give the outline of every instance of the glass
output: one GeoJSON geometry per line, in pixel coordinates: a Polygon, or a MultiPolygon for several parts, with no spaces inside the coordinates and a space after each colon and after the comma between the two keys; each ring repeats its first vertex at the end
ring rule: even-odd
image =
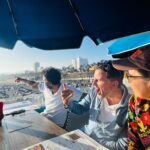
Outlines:
{"type": "Polygon", "coordinates": [[[131,78],[144,78],[146,77],[140,76],[133,76],[131,75],[127,72],[124,73],[124,78],[130,79],[131,78]]]}
{"type": "Polygon", "coordinates": [[[40,94],[34,94],[34,98],[33,96],[34,100],[34,104],[35,104],[39,107],[44,106],[45,105],[44,98],[43,94],[42,93],[40,94]]]}

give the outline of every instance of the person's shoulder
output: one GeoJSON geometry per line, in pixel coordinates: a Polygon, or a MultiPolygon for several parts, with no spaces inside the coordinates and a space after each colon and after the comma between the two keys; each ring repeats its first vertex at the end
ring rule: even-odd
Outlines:
{"type": "Polygon", "coordinates": [[[88,93],[91,93],[95,94],[96,92],[95,88],[93,87],[95,86],[91,86],[88,90],[88,93]]]}

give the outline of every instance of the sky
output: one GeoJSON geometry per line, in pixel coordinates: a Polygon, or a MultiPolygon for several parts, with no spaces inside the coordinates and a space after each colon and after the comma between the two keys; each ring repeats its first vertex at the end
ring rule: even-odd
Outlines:
{"type": "Polygon", "coordinates": [[[27,46],[19,40],[13,50],[9,50],[4,48],[0,48],[0,74],[3,73],[11,73],[22,72],[26,70],[33,70],[33,66],[35,62],[40,62],[40,66],[43,67],[53,66],[54,67],[60,68],[63,66],[69,66],[71,63],[71,59],[79,57],[88,59],[89,64],[91,63],[100,61],[102,59],[111,59],[111,56],[108,55],[108,52],[107,47],[113,42],[109,42],[96,46],[95,44],[90,38],[86,37],[85,37],[82,42],[81,47],[78,49],[57,50],[49,51],[41,50],[36,48],[32,48],[27,46]]]}

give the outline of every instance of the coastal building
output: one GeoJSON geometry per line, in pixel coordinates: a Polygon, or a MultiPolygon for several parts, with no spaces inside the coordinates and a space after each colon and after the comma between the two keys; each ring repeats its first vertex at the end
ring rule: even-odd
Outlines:
{"type": "Polygon", "coordinates": [[[88,65],[88,60],[86,58],[76,57],[78,58],[73,58],[72,61],[72,65],[75,69],[80,70],[82,66],[83,67],[85,66],[88,65]]]}

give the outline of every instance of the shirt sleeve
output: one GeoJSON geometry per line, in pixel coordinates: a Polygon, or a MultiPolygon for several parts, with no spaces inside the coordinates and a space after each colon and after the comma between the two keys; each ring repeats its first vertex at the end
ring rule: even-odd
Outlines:
{"type": "Polygon", "coordinates": [[[126,150],[127,149],[127,145],[128,143],[127,137],[124,137],[120,138],[116,141],[111,141],[101,140],[98,142],[109,149],[114,150],[126,150]]]}
{"type": "MultiPolygon", "coordinates": [[[[128,134],[127,131],[127,122],[122,129],[120,131],[118,135],[115,136],[117,137],[111,138],[109,136],[104,138],[100,138],[96,141],[105,147],[112,150],[127,150],[128,148],[127,149],[128,144],[128,140],[127,135],[128,134]]],[[[97,136],[96,133],[93,132],[91,136],[92,137],[94,138],[94,136],[97,136]]]]}
{"type": "Polygon", "coordinates": [[[91,103],[91,101],[95,99],[95,95],[93,93],[93,89],[86,95],[88,96],[85,96],[82,100],[78,101],[76,101],[74,100],[69,103],[69,107],[70,111],[76,114],[79,114],[80,115],[88,111],[89,111],[91,103]]]}
{"type": "Polygon", "coordinates": [[[149,130],[150,128],[149,123],[150,125],[149,118],[148,119],[150,111],[149,102],[150,101],[142,99],[138,97],[132,96],[129,101],[129,105],[128,118],[129,125],[128,129],[128,147],[130,147],[130,149],[128,150],[142,150],[149,149],[150,143],[150,139],[149,141],[150,135],[149,130]]]}
{"type": "Polygon", "coordinates": [[[131,150],[138,150],[139,148],[138,144],[139,146],[139,143],[141,143],[139,139],[135,133],[133,131],[130,125],[128,125],[128,149],[131,150]]]}

